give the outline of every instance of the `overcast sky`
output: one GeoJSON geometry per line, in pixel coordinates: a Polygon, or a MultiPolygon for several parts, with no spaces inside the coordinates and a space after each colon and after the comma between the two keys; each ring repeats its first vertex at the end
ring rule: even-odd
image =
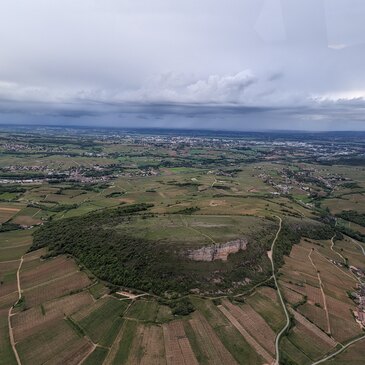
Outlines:
{"type": "Polygon", "coordinates": [[[245,130],[274,129],[345,130],[365,130],[365,0],[7,0],[0,0],[0,123],[37,123],[114,126],[202,128],[245,130]]]}

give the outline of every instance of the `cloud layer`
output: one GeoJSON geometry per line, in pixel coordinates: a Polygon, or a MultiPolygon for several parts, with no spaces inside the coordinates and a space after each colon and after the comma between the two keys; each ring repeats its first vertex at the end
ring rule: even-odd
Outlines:
{"type": "Polygon", "coordinates": [[[357,0],[230,0],[228,4],[217,0],[187,1],[147,0],[64,1],[35,0],[28,2],[15,0],[1,2],[0,40],[3,48],[0,63],[0,123],[61,123],[124,126],[155,126],[239,129],[352,129],[365,130],[365,48],[364,1],[357,0]]]}

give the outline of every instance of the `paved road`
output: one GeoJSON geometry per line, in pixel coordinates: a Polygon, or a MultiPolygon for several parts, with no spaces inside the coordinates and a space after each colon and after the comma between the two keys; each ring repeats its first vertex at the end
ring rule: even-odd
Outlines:
{"type": "Polygon", "coordinates": [[[280,339],[283,334],[289,326],[290,324],[290,319],[289,314],[286,307],[280,290],[278,285],[277,280],[275,273],[274,256],[274,247],[280,233],[282,226],[282,220],[279,216],[275,216],[279,219],[279,227],[274,239],[272,243],[270,254],[268,255],[271,262],[272,269],[273,275],[274,280],[280,300],[282,306],[286,317],[286,323],[282,330],[277,334],[275,343],[276,351],[276,356],[275,365],[279,365],[280,358],[279,349],[279,345],[280,339]]]}

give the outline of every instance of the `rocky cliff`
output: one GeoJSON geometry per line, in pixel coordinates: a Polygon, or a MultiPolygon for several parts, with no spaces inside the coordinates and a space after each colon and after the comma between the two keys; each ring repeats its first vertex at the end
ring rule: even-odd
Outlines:
{"type": "Polygon", "coordinates": [[[193,250],[189,250],[187,254],[188,258],[189,258],[195,261],[211,261],[220,259],[226,261],[229,254],[238,252],[240,250],[245,250],[247,246],[247,239],[237,239],[239,240],[230,241],[222,244],[218,244],[207,246],[197,249],[193,250]]]}

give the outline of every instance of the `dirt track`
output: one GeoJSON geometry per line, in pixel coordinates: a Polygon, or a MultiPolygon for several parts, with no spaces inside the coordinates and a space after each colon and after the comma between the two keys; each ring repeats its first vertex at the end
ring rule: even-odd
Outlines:
{"type": "Polygon", "coordinates": [[[276,356],[275,365],[277,365],[280,363],[279,342],[281,337],[288,327],[289,327],[290,323],[290,319],[289,314],[285,305],[277,280],[275,273],[275,267],[273,257],[275,244],[281,231],[282,225],[282,220],[279,216],[275,216],[279,219],[279,227],[274,239],[272,243],[271,249],[268,254],[269,258],[271,262],[273,276],[274,280],[280,300],[283,309],[286,317],[286,323],[285,325],[277,335],[276,338],[275,344],[276,356]]]}
{"type": "MultiPolygon", "coordinates": [[[[15,344],[12,326],[11,325],[11,319],[13,306],[9,308],[8,316],[8,320],[9,336],[11,344],[15,357],[17,361],[18,365],[21,365],[21,363],[15,344]]],[[[16,303],[13,304],[16,305],[19,301],[20,300],[22,295],[21,296],[20,276],[20,271],[23,261],[23,255],[20,260],[20,263],[17,272],[17,281],[18,299],[16,303]]]]}

